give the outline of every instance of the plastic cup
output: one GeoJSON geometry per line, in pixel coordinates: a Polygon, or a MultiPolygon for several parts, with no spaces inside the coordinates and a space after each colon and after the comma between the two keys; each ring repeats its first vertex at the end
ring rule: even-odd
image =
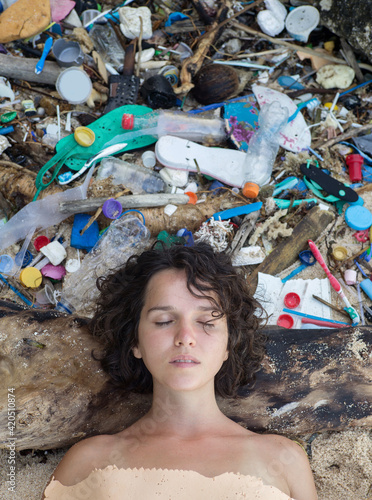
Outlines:
{"type": "Polygon", "coordinates": [[[346,163],[348,167],[349,176],[352,183],[353,182],[360,182],[362,179],[362,172],[361,168],[363,163],[363,158],[361,155],[357,154],[351,154],[346,157],[346,163]]]}
{"type": "Polygon", "coordinates": [[[153,168],[156,164],[156,157],[154,152],[150,150],[143,152],[141,159],[142,158],[143,165],[148,168],[153,168]]]}
{"type": "Polygon", "coordinates": [[[289,35],[298,41],[306,43],[311,32],[316,28],[318,24],[320,19],[320,15],[318,10],[312,6],[306,5],[295,8],[291,11],[286,18],[285,22],[285,26],[289,35]]]}
{"type": "Polygon", "coordinates": [[[79,66],[83,63],[84,59],[84,54],[78,42],[68,41],[60,39],[53,43],[52,51],[54,55],[59,66],[64,67],[79,66]]]}
{"type": "Polygon", "coordinates": [[[345,283],[348,285],[355,285],[357,282],[357,275],[356,271],[352,269],[349,269],[345,271],[344,275],[345,283]]]}
{"type": "Polygon", "coordinates": [[[284,303],[287,308],[293,309],[297,307],[300,303],[301,300],[299,295],[298,294],[294,292],[289,292],[291,293],[287,293],[284,298],[284,303]]]}
{"type": "MultiPolygon", "coordinates": [[[[81,15],[81,17],[82,23],[84,27],[89,26],[91,21],[99,15],[101,14],[101,12],[95,9],[88,9],[84,11],[83,11],[81,15]]],[[[107,23],[107,19],[105,17],[101,17],[100,19],[96,21],[98,25],[99,24],[105,24],[107,23]]]]}

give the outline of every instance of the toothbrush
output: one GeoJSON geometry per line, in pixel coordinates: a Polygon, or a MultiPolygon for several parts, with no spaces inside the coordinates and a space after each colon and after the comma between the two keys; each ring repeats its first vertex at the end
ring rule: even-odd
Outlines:
{"type": "Polygon", "coordinates": [[[52,47],[53,43],[53,38],[49,36],[44,45],[44,47],[41,58],[40,59],[37,63],[35,68],[35,72],[36,74],[40,74],[43,70],[46,58],[50,51],[52,47]]]}
{"type": "Polygon", "coordinates": [[[352,320],[353,326],[359,323],[360,319],[359,315],[355,308],[352,307],[349,301],[345,295],[338,280],[332,275],[323,258],[319,250],[315,244],[312,240],[308,240],[309,246],[315,258],[319,263],[327,275],[331,285],[333,288],[343,300],[346,306],[345,309],[348,314],[352,320]]]}

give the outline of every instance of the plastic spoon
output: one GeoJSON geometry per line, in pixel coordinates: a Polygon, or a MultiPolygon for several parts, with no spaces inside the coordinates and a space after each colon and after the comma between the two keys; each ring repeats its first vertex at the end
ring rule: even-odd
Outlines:
{"type": "Polygon", "coordinates": [[[312,240],[308,240],[308,243],[313,254],[315,258],[319,263],[325,272],[333,288],[343,300],[346,306],[345,310],[347,311],[354,325],[359,324],[360,318],[358,312],[351,305],[349,301],[345,295],[338,280],[332,275],[323,258],[319,250],[315,244],[312,240]]]}

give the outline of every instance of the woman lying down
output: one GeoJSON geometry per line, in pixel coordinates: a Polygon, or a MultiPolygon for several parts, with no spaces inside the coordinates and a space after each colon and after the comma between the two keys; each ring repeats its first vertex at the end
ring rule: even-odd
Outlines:
{"type": "Polygon", "coordinates": [[[228,398],[237,396],[238,389],[252,382],[264,355],[265,337],[259,332],[261,307],[249,293],[246,281],[224,253],[215,253],[209,245],[202,243],[190,247],[153,248],[131,258],[125,266],[99,282],[100,297],[95,315],[91,322],[91,332],[105,343],[101,361],[103,369],[110,375],[114,384],[128,392],[153,393],[152,405],[148,413],[131,426],[114,435],[97,435],[75,444],[62,459],[44,493],[44,499],[135,500],[207,500],[243,499],[276,500],[316,500],[317,496],[311,471],[306,454],[297,443],[279,435],[260,434],[247,430],[224,415],[216,404],[216,395],[228,398]]]}

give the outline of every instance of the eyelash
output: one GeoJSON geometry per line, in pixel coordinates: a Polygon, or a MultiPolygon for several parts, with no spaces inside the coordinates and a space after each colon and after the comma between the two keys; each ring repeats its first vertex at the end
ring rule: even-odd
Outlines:
{"type": "MultiPolygon", "coordinates": [[[[174,321],[172,320],[164,322],[156,322],[154,323],[158,326],[163,326],[171,324],[174,321]]],[[[208,327],[212,327],[216,326],[212,323],[208,322],[199,322],[202,326],[203,324],[203,328],[208,327]]]]}

